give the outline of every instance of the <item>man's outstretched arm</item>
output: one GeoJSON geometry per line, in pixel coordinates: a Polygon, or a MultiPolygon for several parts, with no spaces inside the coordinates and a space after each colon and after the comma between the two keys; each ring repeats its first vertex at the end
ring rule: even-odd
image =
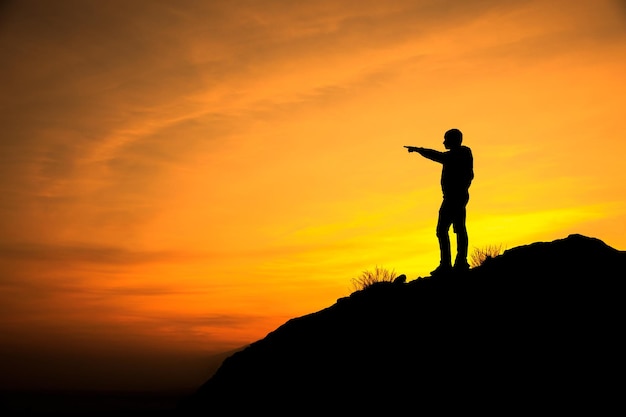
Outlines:
{"type": "Polygon", "coordinates": [[[443,163],[445,153],[436,150],[420,147],[409,146],[405,146],[408,150],[408,152],[416,152],[420,154],[420,155],[424,157],[440,163],[443,163]]]}

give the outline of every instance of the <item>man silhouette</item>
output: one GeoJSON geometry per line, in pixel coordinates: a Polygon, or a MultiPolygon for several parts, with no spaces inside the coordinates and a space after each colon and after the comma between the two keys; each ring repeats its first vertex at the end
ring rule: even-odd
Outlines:
{"type": "Polygon", "coordinates": [[[440,252],[440,265],[430,274],[434,276],[451,272],[465,271],[469,269],[469,265],[467,261],[468,245],[468,236],[466,226],[466,206],[469,200],[469,188],[474,177],[473,166],[473,156],[471,150],[466,146],[462,146],[462,132],[457,129],[451,129],[444,133],[443,145],[448,151],[444,152],[420,147],[407,147],[409,152],[417,152],[422,156],[442,164],[441,184],[443,195],[443,199],[439,212],[436,234],[439,242],[440,252]],[[457,254],[453,267],[451,263],[451,254],[449,234],[451,224],[457,236],[457,254]]]}

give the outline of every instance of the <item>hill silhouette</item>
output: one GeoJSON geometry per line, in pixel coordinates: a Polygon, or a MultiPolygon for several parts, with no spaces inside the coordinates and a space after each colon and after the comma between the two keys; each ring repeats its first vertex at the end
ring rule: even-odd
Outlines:
{"type": "Polygon", "coordinates": [[[348,414],[381,412],[387,415],[458,412],[557,412],[593,410],[596,415],[604,409],[623,408],[621,387],[624,325],[622,280],[626,277],[626,252],[614,249],[597,239],[579,235],[549,242],[539,242],[511,249],[460,276],[426,277],[402,283],[379,283],[340,299],[333,305],[320,311],[290,320],[262,339],[227,358],[212,377],[180,405],[180,411],[193,415],[221,416],[268,412],[272,415],[348,414]]]}

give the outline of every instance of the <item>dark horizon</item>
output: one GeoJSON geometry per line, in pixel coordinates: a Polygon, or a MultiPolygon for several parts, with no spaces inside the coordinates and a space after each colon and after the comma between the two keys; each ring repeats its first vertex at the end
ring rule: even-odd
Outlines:
{"type": "Polygon", "coordinates": [[[6,349],[0,349],[0,361],[3,371],[0,377],[0,390],[39,391],[171,391],[189,390],[205,380],[207,375],[213,372],[225,357],[241,348],[212,353],[156,353],[149,350],[129,352],[103,353],[83,352],[78,351],[50,352],[45,349],[25,351],[6,349]]]}
{"type": "Polygon", "coordinates": [[[157,355],[147,352],[136,352],[129,357],[119,353],[115,355],[102,355],[78,357],[76,353],[41,354],[41,352],[10,352],[6,351],[0,352],[0,361],[3,371],[0,377],[0,412],[12,411],[9,415],[39,416],[56,415],[88,416],[93,417],[116,415],[132,417],[169,415],[176,407],[180,401],[194,393],[202,383],[216,371],[225,357],[232,355],[233,350],[212,354],[183,355],[174,353],[157,355]]]}

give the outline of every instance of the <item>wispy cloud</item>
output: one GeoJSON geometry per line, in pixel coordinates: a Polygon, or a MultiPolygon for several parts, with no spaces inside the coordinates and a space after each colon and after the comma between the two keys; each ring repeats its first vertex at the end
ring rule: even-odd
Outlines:
{"type": "Polygon", "coordinates": [[[209,257],[204,255],[171,251],[148,251],[130,250],[118,247],[79,245],[75,246],[31,244],[16,244],[14,245],[0,247],[0,258],[7,260],[26,260],[34,262],[42,261],[47,262],[62,262],[73,261],[79,263],[92,263],[114,265],[129,265],[159,262],[172,262],[209,257]]]}

